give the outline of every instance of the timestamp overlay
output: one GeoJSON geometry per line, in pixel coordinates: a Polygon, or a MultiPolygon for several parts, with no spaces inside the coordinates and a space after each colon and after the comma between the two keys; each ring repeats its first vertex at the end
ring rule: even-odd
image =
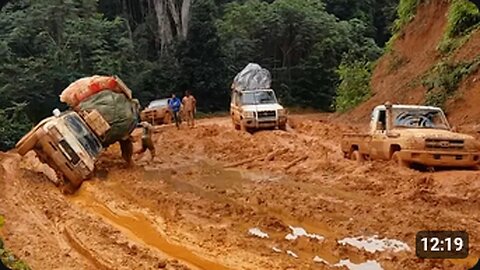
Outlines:
{"type": "Polygon", "coordinates": [[[429,258],[433,259],[437,258],[450,259],[459,259],[466,258],[469,253],[469,234],[465,231],[419,231],[416,235],[416,256],[420,258],[429,258]]]}

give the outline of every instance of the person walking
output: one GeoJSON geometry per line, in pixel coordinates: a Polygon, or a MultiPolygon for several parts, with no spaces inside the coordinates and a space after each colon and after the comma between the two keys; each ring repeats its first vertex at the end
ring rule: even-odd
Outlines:
{"type": "Polygon", "coordinates": [[[153,126],[149,123],[145,121],[144,121],[139,124],[142,128],[142,140],[141,138],[142,145],[142,149],[141,149],[135,154],[139,155],[143,155],[146,150],[148,149],[150,153],[151,159],[151,161],[153,161],[155,157],[155,147],[152,139],[153,131],[153,126]]]}
{"type": "Polygon", "coordinates": [[[183,96],[182,102],[184,107],[186,120],[189,127],[194,127],[194,119],[196,111],[196,100],[191,93],[191,91],[187,90],[184,97],[183,96]]]}
{"type": "Polygon", "coordinates": [[[181,104],[182,104],[179,98],[177,98],[175,94],[172,94],[171,98],[168,100],[168,104],[169,108],[172,113],[177,129],[178,128],[180,127],[179,111],[180,111],[181,104]]]}

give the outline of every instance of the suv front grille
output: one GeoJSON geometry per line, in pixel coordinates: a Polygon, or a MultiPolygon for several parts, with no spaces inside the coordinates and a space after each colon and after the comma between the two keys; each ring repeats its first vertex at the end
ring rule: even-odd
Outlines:
{"type": "Polygon", "coordinates": [[[258,118],[275,118],[276,116],[276,111],[259,111],[258,114],[258,118]]]}
{"type": "Polygon", "coordinates": [[[74,165],[76,165],[80,160],[79,156],[78,156],[68,143],[64,140],[60,140],[62,141],[59,141],[60,146],[62,147],[67,154],[67,155],[64,154],[67,159],[68,159],[68,156],[70,156],[70,162],[74,165]]]}
{"type": "Polygon", "coordinates": [[[464,140],[458,139],[459,140],[440,139],[434,138],[430,138],[425,141],[426,148],[437,149],[463,149],[464,147],[464,140]]]}

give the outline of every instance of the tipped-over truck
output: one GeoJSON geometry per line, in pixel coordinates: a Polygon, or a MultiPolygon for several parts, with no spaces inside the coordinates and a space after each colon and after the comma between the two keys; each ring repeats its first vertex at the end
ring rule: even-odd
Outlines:
{"type": "Polygon", "coordinates": [[[105,89],[78,102],[72,109],[62,113],[58,110],[54,110],[54,115],[45,119],[40,122],[16,144],[17,152],[22,156],[31,150],[35,152],[40,161],[47,164],[56,172],[65,193],[72,193],[87,179],[94,173],[95,163],[103,149],[116,142],[120,142],[122,150],[122,155],[129,162],[133,148],[130,138],[131,133],[139,121],[139,109],[138,102],[127,95],[105,89]]]}
{"type": "Polygon", "coordinates": [[[374,160],[392,160],[404,168],[416,164],[429,168],[440,167],[467,167],[476,168],[480,160],[480,144],[474,137],[456,132],[451,128],[443,111],[439,107],[408,105],[394,105],[388,103],[375,107],[371,115],[370,129],[369,133],[361,134],[354,133],[344,134],[341,143],[341,149],[345,157],[355,161],[374,160]]]}

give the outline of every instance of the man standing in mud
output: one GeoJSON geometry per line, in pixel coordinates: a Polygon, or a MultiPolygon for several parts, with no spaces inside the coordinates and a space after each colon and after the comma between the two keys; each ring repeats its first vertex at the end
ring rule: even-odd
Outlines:
{"type": "Polygon", "coordinates": [[[196,109],[196,99],[191,95],[191,91],[187,90],[183,99],[182,102],[184,106],[185,114],[188,126],[193,128],[194,126],[194,120],[196,109]]]}
{"type": "Polygon", "coordinates": [[[141,149],[135,154],[139,155],[143,155],[146,150],[148,149],[150,153],[151,159],[151,161],[153,161],[155,157],[155,147],[152,139],[153,131],[153,126],[147,122],[144,121],[139,124],[142,128],[142,136],[141,140],[142,144],[142,149],[141,149]]]}
{"type": "Polygon", "coordinates": [[[177,129],[179,129],[179,125],[180,125],[179,121],[180,121],[179,117],[179,113],[181,105],[181,102],[179,98],[177,98],[175,94],[172,94],[171,98],[168,100],[168,104],[169,108],[172,113],[177,129]]]}

